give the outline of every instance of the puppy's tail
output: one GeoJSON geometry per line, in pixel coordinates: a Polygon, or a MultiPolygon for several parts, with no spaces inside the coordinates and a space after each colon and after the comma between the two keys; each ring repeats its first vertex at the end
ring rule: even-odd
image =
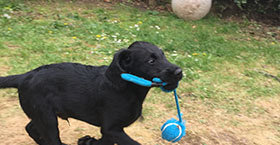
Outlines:
{"type": "Polygon", "coordinates": [[[5,77],[0,77],[0,88],[18,88],[19,80],[19,79],[21,75],[13,75],[5,77]]]}

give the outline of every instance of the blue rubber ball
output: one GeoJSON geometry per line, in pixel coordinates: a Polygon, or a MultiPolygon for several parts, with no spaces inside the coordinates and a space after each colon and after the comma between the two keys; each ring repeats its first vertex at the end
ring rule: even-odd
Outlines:
{"type": "Polygon", "coordinates": [[[186,122],[180,122],[173,118],[165,122],[161,128],[162,134],[162,138],[166,140],[175,143],[173,142],[178,142],[182,137],[186,135],[185,128],[186,130],[185,123],[186,122]]]}

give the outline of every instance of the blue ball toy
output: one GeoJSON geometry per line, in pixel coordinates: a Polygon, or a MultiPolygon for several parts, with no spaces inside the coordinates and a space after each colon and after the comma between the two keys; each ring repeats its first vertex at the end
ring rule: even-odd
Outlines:
{"type": "Polygon", "coordinates": [[[175,142],[179,141],[182,137],[186,135],[185,128],[186,130],[185,123],[186,122],[181,122],[176,120],[176,119],[173,118],[169,120],[164,123],[161,128],[162,136],[162,138],[166,140],[174,143],[175,142]]]}

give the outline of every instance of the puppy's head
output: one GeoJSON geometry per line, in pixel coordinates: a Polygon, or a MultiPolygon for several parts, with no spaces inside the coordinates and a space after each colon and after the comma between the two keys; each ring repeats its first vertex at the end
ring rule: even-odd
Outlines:
{"type": "Polygon", "coordinates": [[[151,80],[156,77],[160,78],[162,81],[167,82],[167,84],[164,88],[168,90],[172,90],[176,88],[178,84],[178,82],[182,77],[182,72],[181,68],[180,68],[174,64],[170,63],[166,58],[162,50],[160,49],[156,46],[150,43],[137,41],[130,45],[127,49],[123,49],[116,53],[114,57],[114,59],[111,65],[115,65],[120,71],[121,72],[129,73],[146,79],[151,80]]]}

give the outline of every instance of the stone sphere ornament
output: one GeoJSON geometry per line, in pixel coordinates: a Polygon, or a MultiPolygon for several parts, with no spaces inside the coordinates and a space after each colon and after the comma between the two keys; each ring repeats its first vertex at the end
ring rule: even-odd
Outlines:
{"type": "Polygon", "coordinates": [[[173,12],[179,17],[186,20],[198,20],[202,18],[208,14],[210,10],[212,2],[212,0],[172,0],[172,2],[171,3],[173,12]]]}

